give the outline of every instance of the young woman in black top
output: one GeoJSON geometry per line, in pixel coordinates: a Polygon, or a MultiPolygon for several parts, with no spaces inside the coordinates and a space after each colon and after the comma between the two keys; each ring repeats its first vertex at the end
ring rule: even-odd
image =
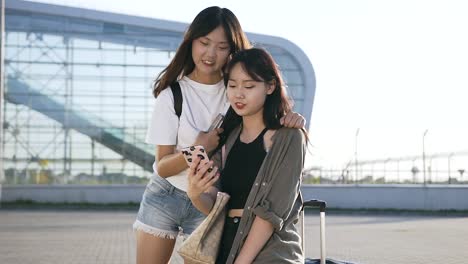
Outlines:
{"type": "MultiPolygon", "coordinates": [[[[267,209],[259,209],[248,229],[248,234],[237,252],[233,253],[231,249],[245,210],[251,210],[245,205],[252,191],[258,190],[254,184],[258,186],[259,172],[266,159],[267,154],[277,154],[279,147],[275,148],[276,153],[268,153],[273,144],[273,137],[276,132],[280,135],[291,134],[296,135],[301,133],[281,130],[280,119],[291,110],[291,103],[287,97],[285,87],[276,64],[270,54],[261,49],[253,48],[236,53],[228,64],[224,78],[227,89],[227,96],[231,106],[224,125],[224,140],[220,141],[220,146],[224,144],[227,136],[233,131],[240,131],[228,153],[225,166],[220,174],[218,168],[210,169],[213,165],[213,161],[203,164],[196,160],[190,169],[188,195],[197,209],[207,214],[213,206],[219,187],[231,196],[228,206],[228,211],[217,263],[250,263],[255,260],[259,263],[299,263],[303,262],[298,233],[292,236],[286,235],[290,241],[271,242],[270,238],[276,232],[284,231],[282,223],[278,225],[276,219],[285,219],[286,225],[293,224],[292,220],[298,213],[300,201],[300,179],[303,163],[292,162],[291,170],[297,175],[282,175],[277,177],[287,177],[288,186],[284,186],[286,191],[291,191],[295,195],[283,197],[290,200],[283,207],[285,211],[282,218],[277,216],[280,212],[264,212],[278,208],[274,205],[267,209]],[[296,253],[292,254],[270,256],[265,258],[260,254],[266,250],[278,247],[291,247],[287,251],[296,253]],[[268,217],[271,213],[276,213],[274,217],[268,217]]],[[[281,160],[288,161],[303,154],[302,135],[295,137],[299,148],[279,153],[290,157],[281,160]]],[[[290,233],[298,232],[295,228],[288,226],[286,231],[290,233]]],[[[277,197],[282,193],[276,193],[277,197]]]]}

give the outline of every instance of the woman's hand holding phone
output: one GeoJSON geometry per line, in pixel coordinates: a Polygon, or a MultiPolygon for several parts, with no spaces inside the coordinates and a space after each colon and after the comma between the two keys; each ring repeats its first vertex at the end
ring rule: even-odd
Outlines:
{"type": "Polygon", "coordinates": [[[217,128],[207,132],[200,132],[195,141],[194,145],[202,145],[208,153],[214,150],[218,145],[220,139],[219,134],[222,133],[223,129],[221,128],[217,128]]]}
{"type": "Polygon", "coordinates": [[[200,132],[196,139],[195,145],[181,150],[190,169],[189,174],[189,187],[187,192],[190,197],[197,197],[202,193],[215,184],[219,177],[218,168],[213,166],[213,162],[209,160],[207,153],[213,151],[218,146],[220,137],[218,135],[224,131],[221,127],[224,119],[224,114],[217,114],[219,115],[215,118],[207,132],[200,132]]]}
{"type": "Polygon", "coordinates": [[[197,198],[203,193],[207,191],[209,187],[213,186],[219,178],[219,174],[217,166],[213,166],[213,161],[209,161],[205,163],[201,162],[204,160],[197,156],[193,158],[190,166],[189,171],[188,179],[189,185],[187,193],[190,198],[197,198]]]}
{"type": "Polygon", "coordinates": [[[196,145],[202,145],[209,152],[213,151],[218,145],[219,143],[219,134],[223,132],[223,128],[220,128],[223,123],[224,117],[224,115],[220,113],[216,117],[213,121],[209,128],[207,132],[200,132],[196,139],[195,144],[196,145]]]}

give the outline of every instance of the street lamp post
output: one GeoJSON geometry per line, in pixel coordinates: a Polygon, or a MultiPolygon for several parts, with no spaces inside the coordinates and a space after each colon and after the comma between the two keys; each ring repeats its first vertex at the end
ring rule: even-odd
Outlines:
{"type": "MultiPolygon", "coordinates": [[[[4,123],[4,114],[3,110],[4,100],[4,75],[5,71],[4,69],[5,47],[5,6],[6,0],[0,0],[0,5],[1,3],[0,10],[0,189],[2,181],[3,183],[4,177],[3,159],[4,151],[3,149],[4,135],[3,127],[4,123]]],[[[1,189],[0,191],[0,200],[1,198],[1,189]]]]}
{"type": "Polygon", "coordinates": [[[358,137],[360,129],[358,127],[355,134],[355,183],[357,183],[358,177],[358,137]]]}
{"type": "Polygon", "coordinates": [[[400,181],[400,159],[397,159],[397,182],[398,184],[402,183],[400,181]]]}
{"type": "Polygon", "coordinates": [[[428,131],[428,130],[427,128],[424,132],[423,137],[423,151],[422,155],[423,163],[423,182],[425,186],[426,184],[426,173],[425,156],[425,137],[428,131]]]}
{"type": "Polygon", "coordinates": [[[448,157],[448,183],[451,184],[451,159],[454,154],[453,152],[449,154],[448,157]]]}
{"type": "Polygon", "coordinates": [[[388,162],[392,159],[388,158],[384,161],[384,172],[383,179],[384,183],[387,182],[387,162],[388,162]]]}

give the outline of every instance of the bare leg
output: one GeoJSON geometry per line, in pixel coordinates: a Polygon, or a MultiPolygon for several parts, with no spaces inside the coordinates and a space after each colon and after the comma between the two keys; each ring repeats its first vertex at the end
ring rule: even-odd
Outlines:
{"type": "Polygon", "coordinates": [[[176,240],[158,237],[144,232],[140,230],[136,231],[137,243],[137,264],[165,264],[169,263],[174,247],[176,240]]]}

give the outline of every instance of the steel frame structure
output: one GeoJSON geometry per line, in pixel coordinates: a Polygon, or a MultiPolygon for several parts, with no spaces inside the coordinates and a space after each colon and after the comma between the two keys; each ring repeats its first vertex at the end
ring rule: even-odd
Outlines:
{"type": "MultiPolygon", "coordinates": [[[[151,175],[150,157],[154,157],[153,147],[142,143],[152,108],[151,85],[154,78],[169,62],[181,40],[187,24],[47,4],[13,0],[8,0],[6,6],[5,67],[6,99],[1,106],[4,113],[2,143],[4,147],[3,157],[4,167],[9,183],[39,183],[44,175],[50,174],[53,183],[73,183],[78,176],[85,179],[112,174],[126,183],[129,176],[142,177],[151,175]]],[[[248,34],[249,38],[259,46],[263,46],[271,52],[282,69],[290,94],[295,101],[295,110],[303,114],[309,125],[315,90],[315,76],[312,66],[303,52],[291,42],[280,38],[256,34],[248,34]]]]}

